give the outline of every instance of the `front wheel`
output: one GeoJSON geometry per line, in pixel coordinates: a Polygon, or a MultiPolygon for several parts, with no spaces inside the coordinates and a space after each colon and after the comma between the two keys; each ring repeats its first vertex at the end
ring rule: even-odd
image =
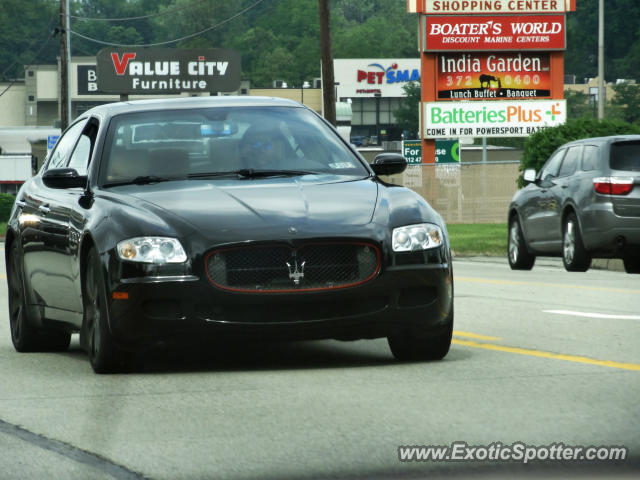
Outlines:
{"type": "Polygon", "coordinates": [[[531,270],[535,262],[536,257],[528,252],[520,224],[517,216],[515,214],[510,220],[509,224],[508,245],[508,257],[510,268],[513,270],[531,270]]]}
{"type": "Polygon", "coordinates": [[[567,271],[576,272],[584,272],[588,270],[591,264],[592,259],[584,245],[576,215],[573,213],[569,213],[566,218],[563,225],[563,263],[567,271]]]}
{"type": "Polygon", "coordinates": [[[83,299],[84,311],[83,334],[87,338],[82,342],[86,347],[91,365],[95,373],[112,373],[128,371],[131,363],[131,354],[120,349],[116,346],[108,326],[108,309],[105,282],[99,257],[96,250],[92,248],[87,258],[87,266],[84,278],[83,299]]]}
{"type": "Polygon", "coordinates": [[[624,266],[627,273],[634,274],[640,274],[640,255],[635,255],[627,254],[623,259],[624,266]]]}
{"type": "Polygon", "coordinates": [[[451,310],[447,318],[447,323],[443,333],[433,336],[425,336],[423,332],[419,329],[411,329],[388,336],[388,343],[392,353],[397,360],[408,361],[440,360],[446,356],[450,348],[452,338],[454,313],[452,304],[451,310]]]}
{"type": "Polygon", "coordinates": [[[9,314],[11,337],[15,350],[19,352],[58,351],[67,350],[70,342],[71,334],[63,331],[40,331],[31,324],[26,306],[26,298],[23,277],[22,259],[19,248],[18,240],[14,240],[10,248],[7,267],[9,299],[9,314]]]}

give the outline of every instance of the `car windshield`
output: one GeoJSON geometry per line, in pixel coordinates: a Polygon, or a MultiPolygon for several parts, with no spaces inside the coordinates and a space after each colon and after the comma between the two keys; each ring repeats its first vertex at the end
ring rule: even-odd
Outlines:
{"type": "Polygon", "coordinates": [[[640,172],[640,142],[636,141],[632,142],[619,142],[611,145],[610,160],[610,167],[614,170],[631,171],[640,172]]]}
{"type": "Polygon", "coordinates": [[[219,107],[213,108],[146,112],[116,116],[110,124],[101,169],[102,184],[140,183],[135,179],[148,178],[168,180],[182,178],[225,178],[225,173],[248,172],[265,172],[264,175],[240,175],[245,178],[275,175],[287,172],[291,174],[330,174],[363,177],[369,172],[344,142],[313,113],[303,108],[293,107],[219,107]]]}

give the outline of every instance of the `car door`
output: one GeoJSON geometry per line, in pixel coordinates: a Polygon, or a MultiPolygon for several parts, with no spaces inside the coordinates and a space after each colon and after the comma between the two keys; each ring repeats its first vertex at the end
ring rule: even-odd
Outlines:
{"type": "Polygon", "coordinates": [[[549,247],[550,231],[552,222],[556,215],[553,211],[555,203],[554,193],[550,190],[554,185],[553,181],[557,176],[567,149],[563,148],[556,151],[547,161],[537,176],[535,183],[528,186],[529,191],[520,208],[523,232],[528,241],[534,248],[544,250],[549,247]]]}
{"type": "Polygon", "coordinates": [[[33,180],[31,194],[27,200],[29,209],[34,215],[33,227],[29,232],[23,231],[21,235],[23,240],[25,276],[32,290],[35,303],[45,308],[45,317],[55,320],[67,320],[68,318],[55,310],[70,311],[81,311],[81,303],[74,292],[69,253],[69,211],[70,205],[68,192],[47,187],[42,180],[42,173],[48,170],[66,167],[84,130],[87,119],[82,119],[68,128],[59,140],[45,167],[33,180]]]}
{"type": "Polygon", "coordinates": [[[560,253],[562,242],[562,212],[565,204],[571,199],[573,191],[577,188],[579,181],[574,175],[579,165],[583,148],[582,144],[568,148],[558,172],[557,178],[552,180],[547,192],[548,198],[548,202],[546,206],[548,214],[545,217],[545,224],[547,231],[547,236],[546,240],[548,248],[560,253]]]}

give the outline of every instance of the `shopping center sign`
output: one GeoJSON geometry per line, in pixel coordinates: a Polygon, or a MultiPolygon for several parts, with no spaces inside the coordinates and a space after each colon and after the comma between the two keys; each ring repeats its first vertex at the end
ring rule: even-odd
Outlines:
{"type": "Polygon", "coordinates": [[[561,125],[566,122],[566,100],[530,100],[528,101],[507,101],[493,102],[489,101],[463,102],[428,102],[423,104],[424,138],[452,138],[464,136],[475,137],[494,137],[527,136],[539,130],[549,127],[561,125]]]}
{"type": "Polygon", "coordinates": [[[480,16],[476,15],[460,16],[433,16],[425,15],[421,16],[424,51],[451,51],[524,50],[565,50],[565,15],[492,16],[480,16]]]}
{"type": "Polygon", "coordinates": [[[548,13],[563,13],[569,11],[575,11],[576,5],[576,0],[407,0],[408,13],[423,13],[435,15],[452,14],[481,14],[485,13],[494,14],[508,14],[512,13],[523,14],[548,13]]]}
{"type": "Polygon", "coordinates": [[[240,84],[240,73],[241,69],[239,53],[233,50],[220,49],[118,49],[106,48],[97,53],[97,88],[103,92],[126,94],[157,94],[187,92],[228,92],[236,90],[240,84]]]}

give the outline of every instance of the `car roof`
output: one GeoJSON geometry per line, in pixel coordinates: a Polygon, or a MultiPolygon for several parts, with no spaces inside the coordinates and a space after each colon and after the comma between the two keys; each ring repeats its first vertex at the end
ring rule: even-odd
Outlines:
{"type": "Polygon", "coordinates": [[[576,140],[563,144],[562,147],[568,147],[574,145],[579,145],[587,143],[590,144],[605,144],[618,142],[623,141],[640,141],[640,135],[629,134],[627,135],[616,135],[601,137],[594,137],[576,140]]]}
{"type": "Polygon", "coordinates": [[[170,98],[137,100],[111,103],[97,106],[87,111],[86,115],[114,116],[119,114],[137,112],[161,110],[202,108],[219,107],[239,107],[243,106],[256,107],[290,107],[307,108],[299,103],[292,100],[272,97],[246,96],[211,96],[209,97],[192,97],[170,98]]]}

